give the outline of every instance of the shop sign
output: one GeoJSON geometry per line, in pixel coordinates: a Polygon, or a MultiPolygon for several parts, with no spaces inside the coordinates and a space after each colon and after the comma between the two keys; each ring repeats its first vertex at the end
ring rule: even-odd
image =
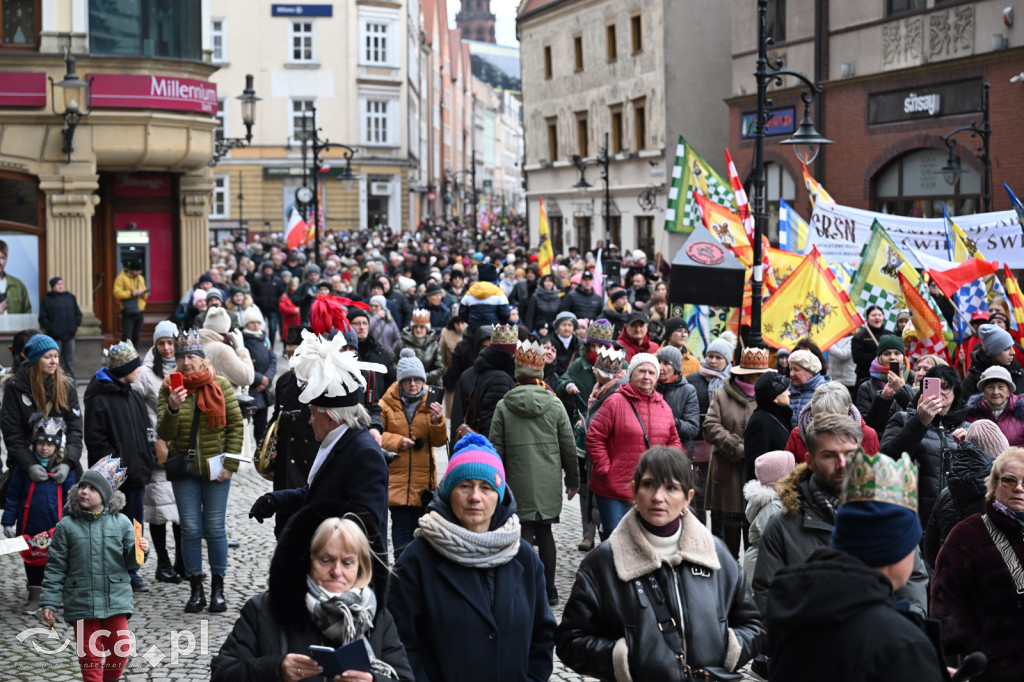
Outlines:
{"type": "Polygon", "coordinates": [[[935,93],[924,95],[918,95],[912,92],[904,100],[904,113],[909,114],[920,112],[927,112],[929,116],[935,116],[940,112],[941,96],[935,93]]]}
{"type": "Polygon", "coordinates": [[[170,175],[158,173],[140,173],[136,174],[115,174],[113,186],[115,198],[164,198],[171,197],[173,189],[170,175]]]}
{"type": "MultiPolygon", "coordinates": [[[[264,179],[301,178],[304,174],[301,166],[296,167],[263,167],[263,174],[264,179]]],[[[340,179],[345,171],[344,166],[339,166],[322,169],[318,176],[321,180],[328,179],[340,179]]],[[[313,167],[306,168],[306,174],[311,178],[313,174],[313,167]]]]}
{"type": "Polygon", "coordinates": [[[968,81],[927,86],[869,95],[868,102],[868,124],[872,125],[931,118],[977,112],[981,110],[982,81],[977,79],[968,81]]]}
{"type": "Polygon", "coordinates": [[[47,103],[46,75],[42,73],[10,72],[0,72],[0,107],[45,107],[47,103]]]}
{"type": "MultiPolygon", "coordinates": [[[[765,127],[765,136],[791,135],[796,131],[795,116],[795,108],[789,107],[774,110],[765,127]]],[[[754,137],[754,129],[756,121],[756,113],[743,114],[741,125],[741,139],[749,139],[754,137]]]]}
{"type": "Polygon", "coordinates": [[[333,17],[333,6],[328,4],[272,4],[272,16],[277,17],[333,17]]]}
{"type": "Polygon", "coordinates": [[[218,113],[217,87],[215,83],[191,79],[170,77],[115,74],[91,74],[86,77],[92,81],[90,108],[154,109],[205,113],[212,116],[218,113]]]}

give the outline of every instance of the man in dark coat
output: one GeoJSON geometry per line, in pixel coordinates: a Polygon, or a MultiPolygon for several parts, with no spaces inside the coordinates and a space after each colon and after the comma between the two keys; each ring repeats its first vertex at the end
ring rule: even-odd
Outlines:
{"type": "Polygon", "coordinates": [[[526,271],[524,280],[520,281],[513,287],[512,292],[508,295],[509,304],[517,307],[522,311],[524,311],[536,288],[539,275],[539,271],[536,264],[531,264],[526,271]]]}
{"type": "Polygon", "coordinates": [[[694,449],[693,442],[700,434],[700,414],[697,392],[680,373],[681,369],[682,353],[672,346],[667,346],[658,351],[657,356],[660,370],[656,390],[661,394],[672,411],[679,437],[687,452],[692,455],[694,449]]]}
{"type": "Polygon", "coordinates": [[[444,291],[436,282],[430,282],[426,287],[424,296],[419,303],[419,307],[428,310],[430,314],[431,328],[438,331],[444,328],[447,324],[451,317],[451,308],[446,299],[444,291]]]}
{"type": "Polygon", "coordinates": [[[281,279],[275,272],[273,260],[267,259],[261,264],[259,272],[251,274],[249,281],[251,287],[253,301],[265,318],[267,326],[267,337],[270,341],[272,347],[282,321],[279,307],[281,295],[286,292],[286,287],[281,279]]]}
{"type": "Polygon", "coordinates": [[[67,291],[64,279],[58,276],[49,280],[51,290],[47,292],[40,304],[38,320],[41,330],[56,341],[60,350],[60,357],[68,373],[74,377],[74,353],[76,332],[82,321],[82,315],[75,296],[67,291]]]}
{"type": "Polygon", "coordinates": [[[455,389],[450,420],[451,442],[455,443],[468,431],[489,435],[491,422],[496,405],[515,385],[514,373],[515,369],[514,357],[518,335],[517,327],[510,325],[499,325],[493,329],[490,345],[482,349],[474,362],[472,370],[462,374],[455,389]]]}
{"type": "Polygon", "coordinates": [[[442,383],[446,391],[454,392],[460,379],[467,370],[471,370],[476,357],[483,348],[490,343],[493,327],[489,325],[484,325],[471,332],[466,332],[461,340],[457,343],[447,370],[442,378],[442,383]]]}
{"type": "Polygon", "coordinates": [[[363,373],[366,383],[363,404],[370,413],[371,420],[370,429],[377,432],[374,436],[379,442],[380,434],[384,431],[379,402],[396,379],[396,372],[391,355],[369,334],[369,318],[366,311],[354,307],[349,310],[349,321],[358,341],[358,357],[361,362],[376,363],[384,366],[387,371],[382,374],[375,372],[363,373]]]}
{"type": "Polygon", "coordinates": [[[579,319],[593,320],[599,317],[603,306],[603,298],[593,291],[593,274],[590,270],[583,272],[579,286],[569,292],[561,299],[560,310],[571,312],[579,319]]]}

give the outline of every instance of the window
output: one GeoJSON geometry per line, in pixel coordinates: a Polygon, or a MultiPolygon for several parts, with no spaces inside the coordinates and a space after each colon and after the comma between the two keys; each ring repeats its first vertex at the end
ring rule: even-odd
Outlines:
{"type": "Polygon", "coordinates": [[[211,58],[214,63],[221,63],[226,61],[226,36],[225,21],[223,18],[211,19],[211,28],[210,32],[211,46],[211,58]]]}
{"type": "Polygon", "coordinates": [[[563,240],[562,236],[563,224],[563,217],[560,215],[549,215],[550,237],[554,253],[561,253],[563,248],[563,240]]]}
{"type": "Polygon", "coordinates": [[[390,63],[388,56],[388,25],[384,23],[370,22],[366,22],[364,32],[364,63],[385,65],[390,63]]]}
{"type": "Polygon", "coordinates": [[[768,0],[766,15],[766,34],[774,39],[775,44],[786,40],[786,4],[785,0],[768,0]]]}
{"type": "Polygon", "coordinates": [[[363,115],[362,120],[363,126],[363,143],[370,145],[388,145],[393,143],[389,134],[393,135],[389,130],[389,100],[365,99],[363,105],[363,115]]]}
{"type": "Polygon", "coordinates": [[[224,175],[214,175],[214,187],[211,200],[210,218],[224,218],[228,217],[230,209],[230,177],[224,173],[224,175]]]}
{"type": "Polygon", "coordinates": [[[977,170],[967,163],[961,162],[963,172],[955,186],[948,185],[943,178],[941,171],[947,160],[947,151],[935,149],[918,149],[896,159],[876,175],[873,181],[875,200],[875,210],[896,215],[930,218],[942,217],[942,203],[946,203],[950,215],[963,215],[978,212],[981,196],[981,179],[977,170]]]}
{"type": "Polygon", "coordinates": [[[311,134],[312,130],[313,122],[312,118],[315,105],[315,100],[311,98],[293,98],[291,101],[291,110],[290,121],[291,127],[290,136],[292,140],[301,142],[304,132],[303,124],[305,119],[306,134],[311,134]]]}
{"type": "Polygon", "coordinates": [[[647,143],[646,116],[646,98],[641,98],[633,101],[634,133],[635,146],[636,150],[646,149],[647,143]]]}
{"type": "Polygon", "coordinates": [[[580,112],[576,114],[577,128],[577,153],[582,157],[587,158],[589,149],[588,128],[588,118],[586,112],[580,112]]]}
{"type": "Polygon", "coordinates": [[[887,0],[887,15],[904,13],[925,8],[926,4],[925,0],[887,0]]]}
{"type": "Polygon", "coordinates": [[[227,107],[227,103],[225,98],[218,98],[218,108],[216,118],[217,125],[214,130],[215,140],[220,141],[228,136],[226,131],[227,107]]]}
{"type": "MultiPolygon", "coordinates": [[[[203,49],[201,32],[202,0],[180,0],[174,3],[163,0],[88,0],[89,51],[91,55],[141,56],[201,60],[203,49]]],[[[6,16],[9,1],[4,0],[3,7],[6,16]]]]}
{"type": "Polygon", "coordinates": [[[544,68],[544,75],[545,79],[550,80],[553,74],[552,62],[551,47],[549,46],[544,46],[543,50],[544,68]]]}
{"type": "Polygon", "coordinates": [[[292,23],[291,38],[291,61],[297,63],[310,63],[314,61],[313,24],[311,21],[296,21],[292,23]]]}
{"type": "MultiPolygon", "coordinates": [[[[619,245],[622,244],[621,237],[621,216],[615,214],[610,211],[607,217],[607,223],[605,226],[606,230],[605,234],[608,239],[608,243],[619,245]]],[[[604,202],[602,199],[602,216],[605,215],[603,208],[604,202]]]]}
{"type": "Polygon", "coordinates": [[[632,52],[635,54],[641,52],[643,48],[642,21],[642,15],[636,14],[630,18],[631,38],[632,52]]]}
{"type": "Polygon", "coordinates": [[[574,220],[576,224],[577,236],[577,243],[581,252],[585,252],[591,248],[591,217],[588,215],[575,215],[574,220]]]}
{"type": "MultiPolygon", "coordinates": [[[[772,245],[779,244],[780,199],[785,201],[791,205],[795,203],[796,189],[793,177],[779,164],[769,161],[765,166],[765,235],[772,245]]],[[[747,183],[748,196],[752,196],[753,188],[751,183],[747,183]]],[[[789,245],[791,249],[795,245],[789,245]]]]}
{"type": "Polygon", "coordinates": [[[614,23],[606,25],[606,49],[607,59],[609,62],[617,60],[616,27],[614,23]]]}
{"type": "Polygon", "coordinates": [[[40,31],[41,12],[39,6],[39,0],[4,0],[0,5],[0,49],[23,50],[33,50],[38,48],[38,38],[40,31]]]}
{"type": "Polygon", "coordinates": [[[610,109],[610,139],[611,153],[617,154],[623,151],[623,116],[621,106],[617,106],[610,109]]]}
{"type": "Polygon", "coordinates": [[[643,251],[650,256],[655,253],[654,217],[650,216],[635,216],[635,228],[637,240],[637,248],[643,251]]]}
{"type": "Polygon", "coordinates": [[[582,35],[577,35],[573,37],[575,71],[578,72],[582,71],[584,67],[583,58],[583,50],[582,35]]]}
{"type": "Polygon", "coordinates": [[[557,129],[557,118],[553,117],[546,120],[547,127],[548,161],[553,162],[559,158],[558,134],[557,129]]]}

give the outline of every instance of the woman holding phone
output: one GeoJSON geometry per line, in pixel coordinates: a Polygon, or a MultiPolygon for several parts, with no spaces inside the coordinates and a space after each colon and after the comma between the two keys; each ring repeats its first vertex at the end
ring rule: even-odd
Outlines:
{"type": "Polygon", "coordinates": [[[889,418],[895,410],[906,410],[911,403],[914,396],[911,386],[915,383],[915,373],[906,369],[905,346],[901,337],[887,333],[879,338],[876,358],[869,365],[869,378],[860,385],[857,391],[855,403],[866,423],[880,434],[884,431],[889,418]]]}

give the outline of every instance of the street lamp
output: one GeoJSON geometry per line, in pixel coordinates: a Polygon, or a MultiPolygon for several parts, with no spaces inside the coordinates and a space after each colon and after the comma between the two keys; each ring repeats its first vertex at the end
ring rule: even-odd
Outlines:
{"type": "Polygon", "coordinates": [[[457,186],[459,177],[462,176],[464,181],[466,175],[470,176],[472,209],[471,212],[472,228],[475,237],[477,226],[477,200],[475,160],[475,151],[471,160],[471,168],[454,171],[450,168],[445,170],[445,177],[444,184],[446,188],[449,183],[454,187],[457,186]]]}
{"type": "Polygon", "coordinates": [[[262,99],[256,95],[254,88],[254,78],[253,74],[246,74],[246,85],[242,95],[238,96],[237,100],[241,101],[242,119],[246,129],[246,134],[244,138],[222,138],[215,141],[214,153],[208,165],[212,167],[217,165],[222,158],[232,149],[246,147],[252,142],[252,130],[256,115],[256,103],[262,99]]]}
{"type": "Polygon", "coordinates": [[[946,182],[952,186],[956,185],[962,173],[962,169],[959,159],[955,154],[955,143],[953,139],[960,132],[970,132],[972,137],[981,137],[981,146],[976,149],[976,158],[983,164],[982,192],[983,212],[989,212],[991,200],[991,173],[990,140],[991,132],[989,114],[989,94],[990,84],[986,82],[983,86],[981,111],[982,115],[982,123],[980,127],[973,121],[968,126],[959,126],[941,138],[948,147],[948,159],[946,165],[940,170],[946,182]]]}
{"type": "MultiPolygon", "coordinates": [[[[609,134],[605,132],[604,146],[599,150],[599,154],[593,161],[602,167],[601,179],[604,187],[604,206],[602,211],[604,223],[606,245],[611,244],[610,213],[611,209],[610,196],[610,182],[609,167],[611,158],[608,152],[609,148],[609,134]]],[[[592,185],[586,181],[585,173],[587,164],[586,160],[577,155],[572,155],[571,161],[580,173],[580,180],[572,187],[581,192],[586,192],[592,185]]]]}
{"type": "Polygon", "coordinates": [[[55,83],[52,77],[48,77],[51,87],[51,107],[54,114],[62,118],[65,123],[62,152],[66,154],[69,164],[73,146],[73,139],[76,128],[82,119],[88,116],[92,111],[83,112],[81,105],[82,101],[90,106],[91,92],[91,77],[88,83],[80,79],[76,71],[76,61],[74,56],[68,51],[65,58],[66,72],[61,82],[55,83]],[[61,88],[64,110],[58,113],[56,109],[56,88],[61,88]]]}
{"type": "Polygon", "coordinates": [[[782,84],[782,76],[793,76],[808,87],[800,93],[804,105],[804,115],[797,132],[790,138],[779,144],[793,145],[797,157],[806,165],[815,160],[821,144],[832,144],[831,140],[824,138],[814,127],[810,114],[810,108],[816,94],[823,92],[821,86],[813,82],[801,73],[782,68],[782,62],[778,60],[770,64],[767,55],[767,48],[774,40],[768,35],[766,19],[768,0],[758,0],[758,57],[754,74],[757,84],[757,111],[754,124],[754,163],[752,179],[753,190],[751,205],[754,220],[753,251],[753,275],[751,285],[751,319],[747,345],[753,347],[764,347],[761,330],[762,274],[763,259],[762,248],[762,238],[765,228],[765,169],[764,150],[765,128],[770,116],[768,108],[773,102],[766,96],[769,83],[782,84]]]}

